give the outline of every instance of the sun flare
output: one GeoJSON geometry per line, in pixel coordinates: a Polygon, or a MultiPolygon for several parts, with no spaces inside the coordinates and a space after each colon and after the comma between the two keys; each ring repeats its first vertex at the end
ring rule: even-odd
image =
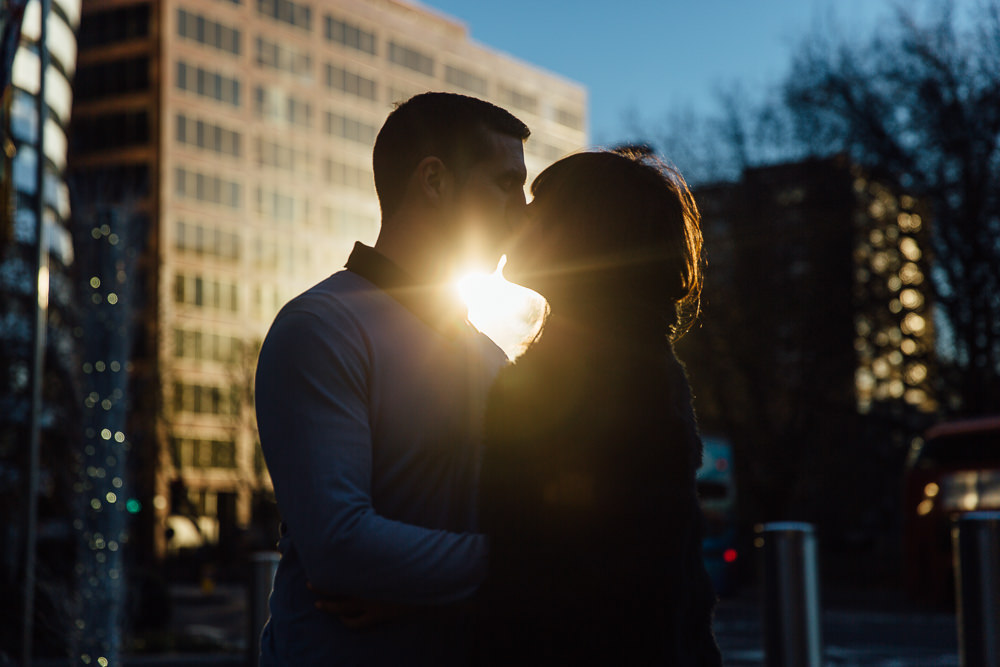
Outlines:
{"type": "Polygon", "coordinates": [[[506,256],[502,256],[494,273],[476,273],[467,275],[456,282],[456,288],[459,296],[468,309],[468,320],[480,331],[496,343],[511,360],[521,355],[541,329],[547,308],[546,300],[539,293],[509,281],[503,275],[503,268],[506,263],[506,256]]]}

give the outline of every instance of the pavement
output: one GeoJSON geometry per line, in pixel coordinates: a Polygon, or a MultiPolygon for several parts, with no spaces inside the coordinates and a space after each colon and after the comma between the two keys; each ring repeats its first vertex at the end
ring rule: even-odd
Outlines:
{"type": "MultiPolygon", "coordinates": [[[[824,667],[955,667],[959,665],[955,614],[946,610],[917,609],[895,590],[827,590],[822,592],[824,667]]],[[[246,587],[236,584],[219,584],[208,591],[196,585],[174,585],[169,590],[173,607],[169,629],[174,648],[159,652],[133,653],[127,656],[126,664],[141,667],[243,666],[247,664],[248,602],[246,587]]],[[[715,630],[727,667],[764,666],[759,592],[750,587],[720,601],[716,613],[715,630]]]]}

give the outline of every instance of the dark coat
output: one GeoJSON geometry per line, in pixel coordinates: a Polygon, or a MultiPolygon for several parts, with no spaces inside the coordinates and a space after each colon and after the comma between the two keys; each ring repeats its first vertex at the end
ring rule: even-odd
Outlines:
{"type": "Polygon", "coordinates": [[[480,523],[490,540],[490,573],[481,593],[481,656],[484,664],[550,665],[615,664],[704,666],[722,664],[710,625],[715,596],[701,556],[701,512],[697,500],[695,475],[702,457],[686,374],[665,336],[608,326],[601,332],[552,316],[540,341],[498,376],[487,407],[485,453],[481,481],[480,523]]]}

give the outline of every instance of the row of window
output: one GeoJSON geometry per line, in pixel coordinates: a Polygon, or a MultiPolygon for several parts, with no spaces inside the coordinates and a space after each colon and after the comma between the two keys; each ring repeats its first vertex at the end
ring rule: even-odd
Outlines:
{"type": "Polygon", "coordinates": [[[177,114],[175,123],[176,139],[179,143],[186,144],[227,156],[240,157],[242,152],[242,135],[238,132],[227,129],[213,123],[190,117],[183,114],[177,114]]]}
{"type": "Polygon", "coordinates": [[[254,141],[254,148],[255,164],[260,167],[267,167],[284,171],[293,174],[309,175],[311,171],[311,155],[309,151],[300,149],[277,142],[258,137],[254,141]]]}
{"type": "Polygon", "coordinates": [[[329,159],[323,159],[323,180],[328,184],[335,184],[366,191],[371,191],[373,187],[373,176],[370,170],[357,167],[329,159]]]}
{"type": "Polygon", "coordinates": [[[449,65],[445,67],[445,81],[473,93],[480,95],[486,95],[487,91],[487,80],[484,78],[466,70],[449,65]]]}
{"type": "Polygon", "coordinates": [[[312,10],[310,6],[290,0],[257,0],[257,10],[259,14],[307,31],[311,31],[312,23],[312,10]]]}
{"type": "Polygon", "coordinates": [[[225,25],[207,18],[202,15],[187,11],[181,7],[177,9],[177,30],[179,36],[233,55],[241,55],[241,33],[239,29],[225,25]]]}
{"type": "Polygon", "coordinates": [[[238,288],[236,284],[202,277],[179,273],[175,275],[174,288],[174,297],[176,303],[231,312],[238,312],[238,288]]]}
{"type": "Polygon", "coordinates": [[[239,183],[216,176],[188,170],[179,166],[175,170],[175,196],[221,205],[230,208],[237,209],[242,207],[242,187],[239,183]]]}
{"type": "Polygon", "coordinates": [[[148,37],[150,32],[150,3],[136,3],[130,5],[87,14],[81,22],[77,36],[78,45],[81,50],[148,37]]]}
{"type": "Polygon", "coordinates": [[[234,441],[228,440],[214,440],[183,438],[173,438],[172,443],[174,460],[181,468],[213,468],[236,469],[236,446],[234,441]]]}
{"type": "Polygon", "coordinates": [[[150,64],[148,56],[100,62],[82,65],[75,71],[73,91],[78,100],[92,100],[112,96],[149,91],[150,87],[150,79],[149,74],[150,64]]]}
{"type": "Polygon", "coordinates": [[[366,100],[375,101],[377,97],[377,85],[375,81],[331,64],[327,63],[325,67],[325,83],[328,88],[338,90],[366,100]]]}
{"type": "Polygon", "coordinates": [[[278,87],[272,86],[256,86],[254,100],[254,112],[258,118],[285,125],[295,125],[307,128],[312,128],[312,105],[308,102],[301,100],[278,87]]]}
{"type": "Polygon", "coordinates": [[[390,62],[419,73],[429,76],[434,76],[435,64],[433,57],[413,48],[402,45],[394,41],[389,41],[388,58],[390,62]]]}
{"type": "Polygon", "coordinates": [[[366,123],[328,111],[324,115],[324,133],[342,138],[369,146],[373,145],[378,129],[373,125],[366,123]]]}
{"type": "Polygon", "coordinates": [[[257,187],[255,191],[255,211],[260,215],[278,222],[297,222],[309,220],[309,200],[286,193],[276,189],[257,187]]]}
{"type": "Polygon", "coordinates": [[[178,89],[194,93],[200,96],[210,98],[236,107],[240,107],[240,91],[241,85],[238,79],[205,69],[199,66],[191,65],[182,60],[177,62],[176,85],[178,89]]]}
{"type": "Polygon", "coordinates": [[[174,411],[178,413],[185,412],[199,414],[226,415],[233,415],[238,414],[238,395],[236,391],[230,388],[223,388],[216,386],[209,386],[176,382],[174,383],[173,404],[174,411]]]}
{"type": "Polygon", "coordinates": [[[255,41],[255,60],[258,65],[277,70],[306,80],[311,79],[312,61],[311,55],[306,51],[291,47],[285,46],[262,37],[257,37],[255,41]]]}
{"type": "Polygon", "coordinates": [[[238,234],[222,230],[217,227],[210,227],[195,223],[178,220],[175,224],[175,247],[178,251],[229,261],[237,261],[240,257],[240,238],[238,234]]]}
{"type": "Polygon", "coordinates": [[[239,358],[243,343],[241,339],[235,337],[200,331],[195,331],[176,328],[174,332],[174,356],[178,358],[211,361],[226,363],[235,363],[239,358]]]}
{"type": "Polygon", "coordinates": [[[73,118],[73,130],[69,133],[73,151],[80,154],[145,145],[150,141],[150,126],[148,112],[144,109],[126,111],[120,111],[94,115],[75,114],[73,118]]]}

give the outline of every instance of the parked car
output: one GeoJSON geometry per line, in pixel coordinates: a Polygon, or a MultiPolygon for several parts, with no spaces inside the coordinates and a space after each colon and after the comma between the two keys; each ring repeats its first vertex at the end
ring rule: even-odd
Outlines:
{"type": "Polygon", "coordinates": [[[904,574],[907,591],[914,600],[936,605],[950,605],[954,598],[954,575],[952,559],[951,527],[954,519],[964,513],[979,510],[1000,510],[1000,416],[941,423],[928,429],[922,438],[915,440],[906,463],[903,487],[903,522],[904,574]]]}
{"type": "Polygon", "coordinates": [[[705,530],[703,538],[703,553],[705,564],[717,593],[723,596],[735,590],[737,561],[740,556],[737,549],[736,496],[732,460],[732,449],[729,443],[721,438],[705,437],[703,441],[703,455],[702,464],[697,473],[698,494],[705,519],[705,530]]]}

